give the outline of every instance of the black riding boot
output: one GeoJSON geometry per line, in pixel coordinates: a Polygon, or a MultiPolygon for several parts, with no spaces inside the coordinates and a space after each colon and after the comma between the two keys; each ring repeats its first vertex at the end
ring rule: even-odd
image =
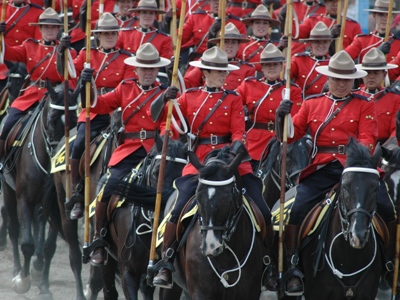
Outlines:
{"type": "Polygon", "coordinates": [[[300,225],[291,225],[287,224],[285,227],[284,239],[286,247],[286,255],[288,263],[289,268],[287,272],[286,287],[286,294],[289,296],[299,296],[303,294],[303,286],[302,279],[303,275],[296,267],[299,259],[298,254],[298,244],[297,246],[298,234],[300,229],[300,225]]]}
{"type": "Polygon", "coordinates": [[[82,189],[82,179],[79,172],[79,165],[80,159],[70,159],[71,179],[71,198],[67,204],[66,202],[66,211],[67,217],[71,219],[71,220],[75,220],[83,217],[84,196],[80,194],[82,189]],[[71,205],[73,206],[71,211],[71,205]]]}
{"type": "MultiPolygon", "coordinates": [[[[104,228],[107,220],[107,211],[108,203],[102,202],[97,202],[96,205],[96,212],[95,210],[96,220],[95,229],[94,240],[101,238],[100,235],[101,230],[104,228]]],[[[93,252],[91,255],[91,263],[93,266],[97,266],[104,265],[105,261],[105,255],[106,255],[104,247],[98,247],[93,250],[93,252]]]]}
{"type": "Polygon", "coordinates": [[[277,281],[278,275],[277,277],[276,259],[272,257],[272,251],[274,236],[273,229],[273,225],[270,225],[266,226],[266,234],[265,238],[263,242],[267,250],[267,255],[269,258],[269,262],[268,262],[265,280],[265,285],[268,291],[276,291],[278,285],[277,281]]]}
{"type": "Polygon", "coordinates": [[[175,255],[177,245],[176,240],[176,230],[177,224],[171,222],[167,222],[165,230],[163,240],[163,250],[162,248],[163,255],[163,259],[167,259],[171,266],[171,270],[169,267],[165,267],[159,270],[159,271],[153,280],[153,285],[163,288],[168,288],[168,289],[172,288],[173,284],[172,279],[172,266],[175,255]]]}

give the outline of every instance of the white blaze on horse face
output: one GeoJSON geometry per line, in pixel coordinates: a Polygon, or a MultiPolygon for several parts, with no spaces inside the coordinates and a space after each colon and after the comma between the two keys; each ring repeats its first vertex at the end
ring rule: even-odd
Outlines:
{"type": "MultiPolygon", "coordinates": [[[[207,230],[203,246],[203,254],[207,256],[216,256],[221,253],[223,248],[221,243],[220,243],[218,238],[215,235],[214,230],[207,230]]],[[[213,227],[213,224],[211,220],[207,223],[209,227],[213,227]]]]}
{"type": "Polygon", "coordinates": [[[215,195],[216,189],[213,187],[209,187],[208,190],[208,199],[211,200],[212,200],[212,199],[215,195]]]}

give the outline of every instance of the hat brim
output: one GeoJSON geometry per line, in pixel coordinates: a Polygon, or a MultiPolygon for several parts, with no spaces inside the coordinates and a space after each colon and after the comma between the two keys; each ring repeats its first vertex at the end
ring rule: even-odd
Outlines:
{"type": "Polygon", "coordinates": [[[200,60],[198,61],[192,61],[188,63],[191,65],[191,66],[203,69],[215,70],[228,71],[233,71],[241,69],[235,65],[229,64],[225,67],[221,67],[204,65],[200,60]]]}
{"type": "Polygon", "coordinates": [[[156,13],[157,14],[165,14],[166,12],[162,10],[158,9],[146,8],[132,8],[127,11],[132,12],[148,11],[152,11],[156,13]]]}
{"type": "Polygon", "coordinates": [[[362,78],[366,76],[367,74],[367,72],[356,67],[356,72],[355,72],[351,74],[340,74],[329,71],[329,66],[320,66],[315,68],[316,71],[321,74],[330,77],[346,79],[353,79],[362,78]]]}
{"type": "Polygon", "coordinates": [[[136,57],[129,57],[124,60],[124,62],[125,64],[136,67],[148,68],[163,67],[168,65],[172,62],[170,60],[160,57],[160,61],[156,63],[152,64],[146,64],[138,62],[137,61],[136,57]]]}
{"type": "Polygon", "coordinates": [[[107,32],[117,32],[121,31],[121,28],[116,28],[112,29],[99,29],[91,30],[92,33],[107,32]]]}
{"type": "Polygon", "coordinates": [[[59,26],[61,27],[65,25],[62,23],[54,23],[48,22],[44,22],[42,23],[29,23],[29,26],[35,26],[48,25],[52,25],[59,26]]]}
{"type": "Polygon", "coordinates": [[[287,60],[283,58],[280,60],[276,60],[266,61],[252,62],[252,64],[262,64],[260,65],[264,64],[279,63],[287,62],[285,61],[287,60]]]}
{"type": "Polygon", "coordinates": [[[372,67],[364,66],[361,64],[356,64],[356,68],[363,70],[386,70],[398,68],[398,65],[392,64],[386,64],[385,66],[377,67],[372,67]]]}
{"type": "Polygon", "coordinates": [[[251,26],[253,21],[256,20],[265,20],[269,22],[270,22],[270,26],[273,27],[279,26],[281,23],[280,21],[270,18],[264,17],[266,18],[258,17],[251,17],[247,18],[243,18],[241,22],[248,26],[251,26]]]}
{"type": "Polygon", "coordinates": [[[227,40],[238,40],[240,44],[241,43],[246,43],[250,41],[250,39],[246,38],[238,38],[230,37],[226,37],[224,38],[215,38],[208,40],[208,42],[214,44],[218,44],[222,39],[227,40]]]}
{"type": "Polygon", "coordinates": [[[305,39],[299,39],[298,42],[303,43],[313,41],[325,41],[323,40],[330,41],[336,40],[339,38],[309,38],[305,39]]]}
{"type": "MultiPolygon", "coordinates": [[[[389,12],[385,10],[371,9],[364,9],[364,11],[372,12],[383,13],[387,13],[389,12]]],[[[400,13],[400,11],[392,11],[392,14],[395,14],[400,13]]]]}

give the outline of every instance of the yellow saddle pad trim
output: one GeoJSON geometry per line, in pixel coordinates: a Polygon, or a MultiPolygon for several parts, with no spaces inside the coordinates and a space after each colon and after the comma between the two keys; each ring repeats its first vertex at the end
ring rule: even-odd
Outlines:
{"type": "MultiPolygon", "coordinates": [[[[59,150],[51,159],[51,168],[50,173],[55,173],[61,171],[65,171],[65,143],[59,150]]],[[[70,143],[71,142],[76,139],[76,134],[69,139],[70,143]]]]}
{"type": "MultiPolygon", "coordinates": [[[[294,199],[294,197],[285,202],[284,205],[284,210],[283,215],[284,225],[287,224],[287,220],[289,219],[290,208],[294,202],[295,197],[294,199]]],[[[272,217],[272,222],[274,231],[279,231],[280,213],[280,208],[276,209],[276,210],[271,212],[272,217]]]]}

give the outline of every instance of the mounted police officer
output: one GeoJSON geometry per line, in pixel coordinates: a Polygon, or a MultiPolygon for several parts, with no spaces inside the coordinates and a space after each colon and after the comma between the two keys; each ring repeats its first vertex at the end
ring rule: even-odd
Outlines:
{"type": "MultiPolygon", "coordinates": [[[[121,180],[130,172],[132,168],[140,163],[147,155],[154,144],[155,130],[160,125],[153,121],[147,112],[150,108],[151,103],[165,90],[165,87],[160,85],[156,79],[158,74],[159,68],[170,64],[170,60],[160,57],[156,48],[151,43],[145,43],[138,50],[135,57],[130,57],[125,59],[125,64],[136,67],[137,79],[124,80],[112,91],[103,95],[98,96],[95,106],[90,109],[95,113],[104,114],[112,112],[121,106],[122,112],[122,122],[124,130],[125,141],[117,147],[110,158],[109,167],[109,175],[106,183],[103,189],[102,197],[96,204],[96,222],[94,240],[101,239],[101,230],[105,227],[107,216],[107,207],[113,192],[108,184],[109,181],[121,180]]],[[[105,261],[105,250],[103,246],[96,247],[91,255],[91,265],[103,265],[105,261]]],[[[83,83],[92,81],[93,69],[83,69],[81,77],[83,83]]]]}
{"type": "MultiPolygon", "coordinates": [[[[301,138],[309,131],[314,141],[314,145],[311,157],[312,161],[311,165],[302,171],[300,182],[296,189],[295,200],[290,213],[288,223],[285,227],[285,241],[287,257],[290,267],[288,271],[288,280],[286,284],[286,292],[290,295],[297,295],[302,293],[303,289],[301,278],[302,274],[297,270],[295,265],[298,261],[297,239],[300,226],[306,215],[340,179],[346,159],[346,146],[351,137],[355,138],[361,143],[368,147],[372,153],[375,147],[378,130],[374,103],[363,96],[351,92],[355,78],[365,77],[367,73],[356,66],[346,51],[340,51],[331,58],[328,66],[320,66],[315,69],[328,78],[329,93],[317,95],[308,98],[303,104],[299,112],[293,117],[294,137],[289,142],[301,138]]],[[[387,192],[385,184],[381,180],[377,210],[384,220],[388,222],[395,220],[395,215],[393,203],[387,192]]],[[[291,100],[283,100],[277,111],[277,125],[282,128],[282,121],[285,115],[290,113],[292,104],[291,100]]]]}
{"type": "MultiPolygon", "coordinates": [[[[130,52],[117,48],[116,45],[120,28],[117,21],[111,13],[104,13],[97,23],[96,27],[93,31],[97,47],[90,48],[91,67],[94,71],[94,80],[97,90],[97,94],[102,95],[114,89],[122,80],[135,77],[134,68],[124,63],[125,59],[131,56],[130,52]]],[[[71,219],[77,219],[83,217],[83,193],[82,180],[79,171],[79,163],[85,149],[86,113],[83,109],[78,117],[77,135],[71,150],[71,180],[72,184],[71,199],[65,204],[67,216],[71,219]]],[[[90,122],[91,138],[95,137],[110,124],[110,117],[109,113],[103,114],[90,113],[90,122]]],[[[79,76],[82,71],[86,60],[86,48],[84,48],[74,61],[74,65],[79,76]]],[[[63,60],[64,49],[69,48],[71,36],[65,36],[61,39],[59,49],[57,55],[59,56],[57,61],[60,65],[63,60]]],[[[61,70],[60,74],[63,74],[61,70]]]]}
{"type": "MultiPolygon", "coordinates": [[[[223,84],[227,76],[227,72],[237,70],[236,66],[229,64],[227,54],[219,48],[214,46],[203,53],[200,61],[190,62],[191,65],[201,69],[205,78],[205,86],[190,89],[183,93],[178,100],[180,108],[190,127],[189,136],[194,137],[191,148],[203,163],[206,156],[214,149],[219,149],[230,144],[232,154],[236,154],[243,150],[247,152],[245,148],[246,139],[243,104],[240,95],[233,91],[223,89],[223,84]]],[[[166,225],[164,236],[163,250],[164,256],[168,249],[168,259],[171,264],[174,258],[176,249],[175,235],[178,219],[184,206],[195,193],[198,184],[197,180],[198,172],[194,166],[190,163],[183,168],[182,177],[175,180],[175,185],[178,191],[178,196],[169,221],[166,225]]],[[[260,209],[267,226],[267,234],[264,240],[267,250],[271,247],[273,238],[270,212],[262,196],[262,181],[254,175],[248,157],[239,165],[239,171],[246,194],[250,196],[260,209]]],[[[152,114],[155,119],[162,119],[165,112],[164,102],[176,97],[177,89],[170,87],[152,106],[152,114]]],[[[153,284],[165,288],[172,288],[172,282],[171,265],[161,269],[158,274],[154,277],[153,284]]],[[[276,289],[276,284],[275,278],[267,277],[267,285],[269,289],[276,289]]]]}

